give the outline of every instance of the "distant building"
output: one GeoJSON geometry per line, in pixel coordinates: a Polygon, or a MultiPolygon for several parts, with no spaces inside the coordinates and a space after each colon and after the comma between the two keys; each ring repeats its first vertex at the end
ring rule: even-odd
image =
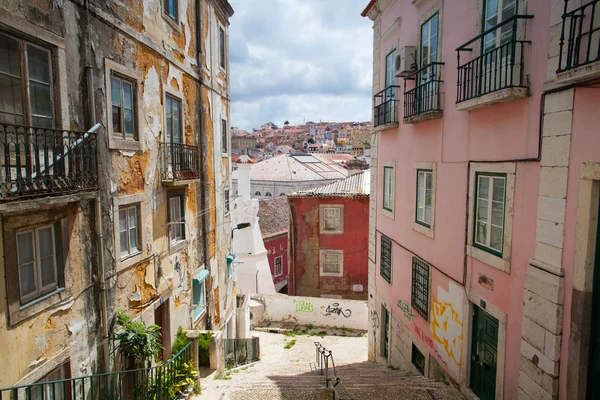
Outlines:
{"type": "Polygon", "coordinates": [[[370,180],[370,171],[365,171],[333,183],[316,188],[294,193],[288,196],[290,211],[290,234],[289,253],[290,257],[288,293],[289,295],[367,300],[368,270],[369,200],[370,180]]]}
{"type": "Polygon", "coordinates": [[[260,200],[258,215],[261,232],[265,247],[268,253],[268,258],[274,285],[277,292],[283,293],[287,294],[288,276],[288,237],[289,209],[287,197],[283,196],[277,198],[260,200]]]}
{"type": "Polygon", "coordinates": [[[248,135],[238,135],[236,136],[232,136],[231,141],[232,149],[238,149],[253,148],[258,144],[258,139],[256,136],[248,135]]]}
{"type": "MultiPolygon", "coordinates": [[[[346,163],[354,157],[350,155],[340,154],[318,154],[294,153],[275,156],[252,165],[251,176],[251,192],[253,198],[267,198],[284,196],[299,190],[304,190],[316,187],[342,179],[348,176],[348,172],[345,167],[346,163]]],[[[233,171],[232,176],[233,193],[237,192],[238,180],[237,171],[233,171]]],[[[266,159],[269,153],[264,153],[266,159]]]]}

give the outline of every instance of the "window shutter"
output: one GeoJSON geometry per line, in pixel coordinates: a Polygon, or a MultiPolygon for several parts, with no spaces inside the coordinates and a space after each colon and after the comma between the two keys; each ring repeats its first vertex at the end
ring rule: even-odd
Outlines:
{"type": "Polygon", "coordinates": [[[66,217],[58,221],[54,224],[55,244],[57,274],[57,283],[58,287],[65,287],[65,277],[64,277],[69,251],[69,241],[68,222],[68,218],[66,217]]]}

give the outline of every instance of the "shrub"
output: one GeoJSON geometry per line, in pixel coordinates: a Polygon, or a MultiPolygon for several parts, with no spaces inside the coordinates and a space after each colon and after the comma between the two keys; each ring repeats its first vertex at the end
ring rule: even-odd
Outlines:
{"type": "Polygon", "coordinates": [[[174,356],[189,342],[189,340],[186,335],[186,331],[179,327],[177,333],[176,338],[172,346],[172,350],[171,354],[174,356]]]}
{"type": "Polygon", "coordinates": [[[198,339],[199,353],[199,362],[200,366],[204,366],[209,367],[210,363],[209,352],[210,342],[212,335],[209,333],[201,333],[198,339]]]}
{"type": "Polygon", "coordinates": [[[116,348],[121,354],[127,358],[133,358],[138,366],[142,367],[145,366],[150,367],[152,360],[156,359],[162,348],[159,342],[160,334],[160,327],[156,325],[147,326],[142,322],[138,322],[132,321],[130,316],[122,310],[118,310],[116,314],[116,324],[121,327],[120,331],[112,335],[117,342],[116,348]]]}

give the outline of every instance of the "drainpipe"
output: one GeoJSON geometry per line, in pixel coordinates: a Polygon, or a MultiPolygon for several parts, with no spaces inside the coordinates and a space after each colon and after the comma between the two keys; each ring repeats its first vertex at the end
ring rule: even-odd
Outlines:
{"type": "Polygon", "coordinates": [[[98,274],[100,293],[100,299],[102,327],[102,344],[104,364],[104,368],[105,372],[109,370],[109,359],[108,336],[108,322],[107,303],[105,281],[104,258],[103,233],[100,197],[98,196],[95,201],[96,215],[96,232],[98,243],[97,259],[98,265],[98,274]]]}

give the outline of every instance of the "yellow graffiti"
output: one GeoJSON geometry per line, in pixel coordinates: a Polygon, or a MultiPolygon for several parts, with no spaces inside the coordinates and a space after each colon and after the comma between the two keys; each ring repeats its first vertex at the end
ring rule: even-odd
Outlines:
{"type": "Polygon", "coordinates": [[[453,361],[456,366],[460,367],[461,363],[462,345],[462,322],[458,314],[454,309],[452,304],[448,302],[439,302],[433,296],[432,309],[432,316],[430,324],[432,333],[433,340],[442,346],[445,351],[447,356],[453,361]]]}

